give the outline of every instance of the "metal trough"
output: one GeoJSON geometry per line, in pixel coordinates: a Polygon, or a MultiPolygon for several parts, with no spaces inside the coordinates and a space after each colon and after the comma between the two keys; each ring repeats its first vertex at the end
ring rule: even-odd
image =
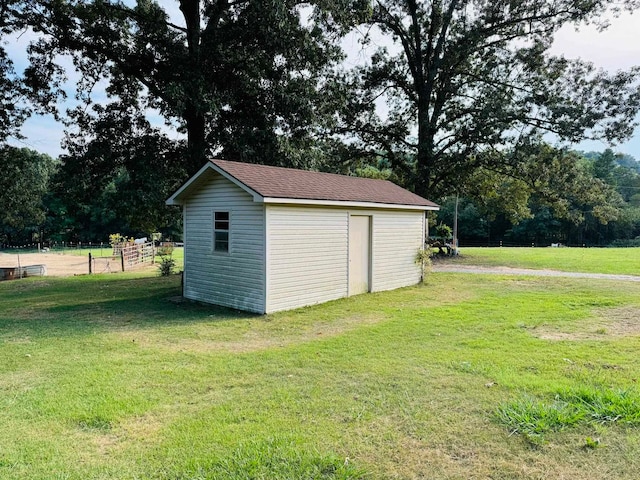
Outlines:
{"type": "Polygon", "coordinates": [[[30,266],[12,267],[0,267],[0,280],[11,280],[15,279],[28,277],[33,276],[46,276],[47,272],[46,265],[28,265],[30,266]]]}

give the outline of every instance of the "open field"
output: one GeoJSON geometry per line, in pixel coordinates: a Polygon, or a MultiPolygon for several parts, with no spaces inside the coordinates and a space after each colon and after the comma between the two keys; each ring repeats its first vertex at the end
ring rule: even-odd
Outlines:
{"type": "Polygon", "coordinates": [[[122,274],[59,278],[42,278],[0,283],[0,479],[250,479],[345,478],[529,479],[552,478],[591,479],[636,479],[640,470],[640,364],[640,283],[572,279],[444,274],[431,274],[426,285],[354,297],[319,306],[266,316],[254,316],[210,306],[173,301],[179,293],[179,278],[122,274]]]}
{"type": "Polygon", "coordinates": [[[640,248],[551,248],[507,247],[498,248],[464,247],[460,249],[460,257],[446,258],[446,262],[453,262],[465,265],[494,266],[502,266],[516,268],[551,269],[572,272],[636,275],[640,275],[640,248]]]}

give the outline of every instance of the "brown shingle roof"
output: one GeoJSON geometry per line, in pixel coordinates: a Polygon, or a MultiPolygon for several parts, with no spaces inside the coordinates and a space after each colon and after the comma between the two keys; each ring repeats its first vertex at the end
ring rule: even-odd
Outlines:
{"type": "Polygon", "coordinates": [[[243,184],[264,197],[294,199],[336,201],[378,203],[383,204],[437,207],[436,204],[400,187],[389,181],[285,168],[212,159],[212,163],[243,184]]]}

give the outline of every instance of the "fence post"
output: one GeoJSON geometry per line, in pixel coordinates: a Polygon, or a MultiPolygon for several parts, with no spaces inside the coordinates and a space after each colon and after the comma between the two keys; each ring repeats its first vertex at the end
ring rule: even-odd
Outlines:
{"type": "Polygon", "coordinates": [[[88,255],[89,261],[89,274],[92,274],[92,255],[90,251],[88,255]]]}
{"type": "Polygon", "coordinates": [[[123,248],[120,252],[121,261],[121,265],[122,271],[123,273],[125,270],[124,253],[124,252],[123,248]]]}

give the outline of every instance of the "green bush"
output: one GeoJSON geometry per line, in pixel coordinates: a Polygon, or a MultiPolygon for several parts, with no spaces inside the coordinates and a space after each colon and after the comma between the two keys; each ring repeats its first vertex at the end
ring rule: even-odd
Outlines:
{"type": "Polygon", "coordinates": [[[637,238],[633,239],[621,239],[615,240],[609,245],[607,246],[615,248],[620,247],[640,247],[640,238],[637,238]]]}
{"type": "Polygon", "coordinates": [[[172,274],[176,264],[175,260],[168,256],[162,256],[159,266],[160,276],[168,276],[172,274]]]}
{"type": "Polygon", "coordinates": [[[161,256],[162,257],[167,256],[171,256],[173,252],[174,248],[173,244],[168,244],[164,243],[166,244],[161,244],[157,249],[157,254],[161,256]]]}
{"type": "Polygon", "coordinates": [[[432,260],[431,258],[433,253],[431,249],[422,249],[421,247],[418,251],[414,260],[416,264],[420,266],[422,275],[422,282],[425,278],[431,271],[432,267],[432,260]]]}

